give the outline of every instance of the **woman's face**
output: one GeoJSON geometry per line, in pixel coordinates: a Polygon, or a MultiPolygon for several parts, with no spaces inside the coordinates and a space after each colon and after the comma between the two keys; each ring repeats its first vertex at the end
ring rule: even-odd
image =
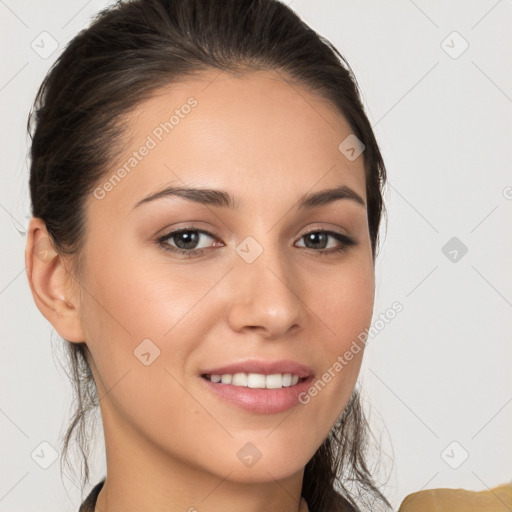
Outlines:
{"type": "Polygon", "coordinates": [[[211,72],[159,91],[158,95],[140,105],[126,120],[126,146],[87,201],[87,229],[79,315],[99,393],[107,446],[124,452],[124,460],[154,451],[163,465],[175,462],[238,482],[287,478],[301,471],[328,434],[352,394],[364,351],[359,351],[347,365],[335,365],[371,321],[374,291],[374,271],[367,220],[363,156],[348,159],[338,146],[352,133],[348,124],[332,106],[296,85],[290,86],[276,73],[260,71],[241,77],[211,72]],[[301,204],[303,196],[347,186],[354,196],[301,204]],[[189,193],[189,198],[159,193],[169,187],[215,189],[217,193],[189,193]],[[307,390],[330,369],[330,377],[313,397],[307,390]],[[221,382],[208,381],[205,375],[225,375],[221,382]],[[256,374],[245,378],[225,376],[244,373],[256,374]],[[245,387],[268,385],[274,389],[245,387]],[[229,194],[234,205],[223,201],[229,194]],[[182,235],[166,236],[181,229],[182,235]],[[353,246],[342,237],[354,239],[353,246]]]}

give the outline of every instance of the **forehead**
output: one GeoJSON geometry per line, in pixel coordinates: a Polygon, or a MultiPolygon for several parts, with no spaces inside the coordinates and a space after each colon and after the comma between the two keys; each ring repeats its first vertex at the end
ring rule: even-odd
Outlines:
{"type": "Polygon", "coordinates": [[[364,160],[362,156],[352,161],[339,151],[339,146],[352,132],[348,123],[332,104],[296,84],[285,81],[285,74],[269,71],[256,71],[235,76],[224,72],[209,71],[161,88],[149,99],[143,102],[123,119],[125,147],[104,177],[103,184],[113,177],[115,182],[106,198],[122,208],[136,202],[143,196],[166,185],[193,186],[206,186],[228,190],[235,196],[243,195],[247,201],[257,198],[272,202],[301,195],[307,191],[347,184],[365,198],[364,160]],[[115,173],[123,175],[121,180],[115,178],[115,173]]]}

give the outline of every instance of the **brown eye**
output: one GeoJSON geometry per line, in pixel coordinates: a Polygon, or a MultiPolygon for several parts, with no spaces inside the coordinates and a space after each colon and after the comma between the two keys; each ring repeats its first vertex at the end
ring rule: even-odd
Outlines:
{"type": "Polygon", "coordinates": [[[301,239],[304,239],[306,248],[315,250],[315,252],[324,253],[338,252],[348,250],[349,247],[357,244],[357,242],[350,236],[335,232],[319,230],[317,231],[313,231],[303,235],[301,239]],[[329,238],[332,238],[338,241],[338,246],[328,248],[329,238]]]}
{"type": "Polygon", "coordinates": [[[208,246],[198,248],[197,245],[201,240],[203,238],[208,237],[215,240],[215,237],[207,231],[187,228],[173,231],[159,238],[157,241],[165,250],[189,256],[197,255],[203,252],[208,246]],[[169,241],[173,241],[172,245],[169,241]]]}

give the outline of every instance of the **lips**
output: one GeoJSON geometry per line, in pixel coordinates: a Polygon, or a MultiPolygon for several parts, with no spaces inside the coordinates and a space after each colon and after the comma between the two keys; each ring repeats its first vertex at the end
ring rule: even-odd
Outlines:
{"type": "Polygon", "coordinates": [[[230,364],[203,369],[200,373],[200,381],[202,388],[228,406],[258,414],[276,414],[297,406],[301,404],[299,397],[306,392],[313,382],[315,373],[311,367],[289,359],[283,359],[276,361],[267,361],[251,359],[230,364]],[[259,386],[252,387],[233,384],[232,379],[242,378],[247,379],[255,378],[261,382],[261,375],[272,376],[271,381],[280,376],[282,386],[272,390],[272,386],[263,388],[259,386]],[[285,378],[293,381],[287,384],[283,383],[285,378]],[[210,379],[215,375],[215,383],[210,379]],[[219,377],[227,382],[219,382],[219,377]],[[233,378],[223,379],[229,376],[233,378]]]}
{"type": "Polygon", "coordinates": [[[212,375],[220,375],[229,374],[233,375],[238,373],[271,375],[276,374],[290,374],[299,376],[299,378],[304,379],[314,376],[314,371],[309,367],[300,363],[290,360],[267,361],[259,360],[248,360],[217,367],[208,368],[200,371],[201,376],[212,375]]]}
{"type": "Polygon", "coordinates": [[[299,400],[300,396],[306,394],[313,381],[311,377],[303,380],[294,385],[277,389],[256,388],[242,387],[229,384],[215,383],[203,378],[199,379],[202,387],[205,391],[220,400],[229,407],[233,407],[239,409],[252,413],[267,415],[283,412],[297,406],[304,406],[303,403],[299,400]]]}

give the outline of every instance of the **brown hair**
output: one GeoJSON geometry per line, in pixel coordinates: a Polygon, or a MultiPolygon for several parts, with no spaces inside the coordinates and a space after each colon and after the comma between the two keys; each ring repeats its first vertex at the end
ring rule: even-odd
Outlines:
{"type": "MultiPolygon", "coordinates": [[[[27,125],[31,138],[30,190],[33,216],[43,220],[56,250],[60,255],[73,255],[77,279],[81,273],[80,253],[85,241],[85,200],[101,180],[110,162],[120,151],[123,132],[121,118],[163,86],[188,78],[201,71],[215,69],[233,73],[262,69],[278,71],[286,81],[305,88],[330,102],[348,122],[353,132],[365,146],[364,153],[368,223],[373,257],[375,261],[381,215],[384,211],[382,191],[386,178],[384,162],[360,98],[357,82],[348,63],[332,44],[310,28],[290,8],[276,0],[134,0],[121,1],[99,13],[90,26],[74,37],[49,71],[38,91],[27,125]]],[[[375,483],[365,461],[369,429],[361,408],[359,391],[355,388],[350,400],[331,432],[306,466],[302,490],[311,512],[358,511],[358,500],[374,511],[377,503],[392,508],[375,483]],[[348,489],[355,482],[358,487],[356,496],[348,489]]],[[[61,465],[74,437],[83,457],[82,488],[89,481],[88,454],[90,412],[97,412],[98,400],[95,384],[87,359],[87,344],[66,342],[71,377],[74,387],[76,408],[64,438],[61,465]]]]}

